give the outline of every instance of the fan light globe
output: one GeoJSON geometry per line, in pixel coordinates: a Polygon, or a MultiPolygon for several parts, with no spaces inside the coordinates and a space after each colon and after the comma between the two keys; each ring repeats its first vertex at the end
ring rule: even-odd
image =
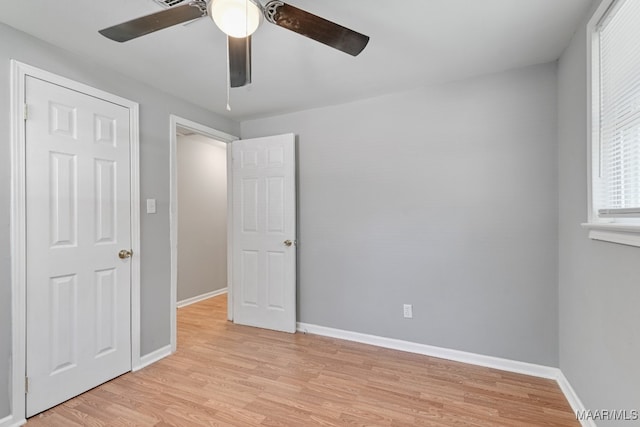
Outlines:
{"type": "Polygon", "coordinates": [[[212,0],[209,4],[209,14],[215,23],[223,32],[229,36],[239,38],[243,38],[253,34],[261,23],[262,13],[259,6],[251,0],[212,0]]]}

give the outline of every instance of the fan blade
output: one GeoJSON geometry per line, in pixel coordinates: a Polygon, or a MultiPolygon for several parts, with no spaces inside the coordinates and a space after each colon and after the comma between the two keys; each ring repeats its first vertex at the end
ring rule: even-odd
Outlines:
{"type": "Polygon", "coordinates": [[[267,20],[277,25],[295,32],[356,57],[365,47],[369,40],[368,36],[362,34],[280,1],[270,1],[265,6],[265,15],[267,20]]]}
{"type": "Polygon", "coordinates": [[[251,36],[244,38],[236,38],[228,36],[229,74],[230,72],[230,85],[232,88],[241,87],[251,83],[251,36]]]}
{"type": "Polygon", "coordinates": [[[171,26],[190,21],[197,18],[207,15],[206,6],[206,2],[194,1],[187,4],[172,7],[168,9],[125,22],[111,27],[100,30],[99,33],[112,40],[119,42],[124,42],[171,26]]]}

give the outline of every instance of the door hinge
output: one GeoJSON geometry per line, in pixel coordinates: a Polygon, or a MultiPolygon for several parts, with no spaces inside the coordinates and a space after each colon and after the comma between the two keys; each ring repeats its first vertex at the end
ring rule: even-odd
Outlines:
{"type": "Polygon", "coordinates": [[[25,393],[26,395],[29,391],[29,377],[25,377],[25,393]]]}
{"type": "Polygon", "coordinates": [[[23,116],[25,121],[28,120],[28,113],[29,111],[28,104],[25,103],[24,105],[23,112],[23,116]]]}

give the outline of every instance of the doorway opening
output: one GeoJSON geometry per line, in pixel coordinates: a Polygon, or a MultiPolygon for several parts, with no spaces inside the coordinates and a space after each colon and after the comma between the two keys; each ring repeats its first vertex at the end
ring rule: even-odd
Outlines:
{"type": "Polygon", "coordinates": [[[180,308],[225,293],[227,289],[227,182],[226,143],[201,135],[178,126],[177,131],[177,204],[178,235],[177,298],[177,307],[180,308]]]}
{"type": "MultiPolygon", "coordinates": [[[[231,211],[230,148],[228,144],[238,138],[176,116],[171,116],[171,217],[170,221],[171,235],[171,304],[171,340],[172,352],[177,349],[177,309],[224,294],[228,294],[229,308],[231,299],[231,252],[228,244],[231,232],[231,211]]],[[[232,320],[232,311],[227,308],[227,319],[232,320]]]]}

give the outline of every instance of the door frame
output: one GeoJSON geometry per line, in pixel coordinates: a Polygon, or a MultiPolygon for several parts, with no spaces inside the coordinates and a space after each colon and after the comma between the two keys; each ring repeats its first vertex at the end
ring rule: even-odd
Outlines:
{"type": "Polygon", "coordinates": [[[26,417],[25,376],[26,378],[26,260],[26,157],[25,153],[26,139],[24,122],[27,111],[25,107],[25,85],[27,76],[39,79],[125,107],[129,110],[130,125],[131,219],[131,245],[134,255],[131,259],[131,370],[135,370],[141,365],[140,354],[140,188],[139,161],[139,107],[137,103],[78,82],[12,59],[11,68],[11,212],[10,229],[11,245],[12,354],[10,382],[11,386],[10,416],[9,425],[23,423],[26,417]]]}
{"type": "Polygon", "coordinates": [[[170,119],[170,255],[170,269],[171,273],[170,290],[170,325],[171,329],[170,342],[172,354],[177,348],[177,298],[178,240],[178,205],[177,182],[178,178],[177,163],[177,128],[180,127],[201,135],[227,144],[227,292],[228,296],[227,313],[228,320],[233,321],[233,313],[232,258],[233,254],[232,239],[233,224],[232,209],[233,204],[232,181],[232,151],[229,146],[233,141],[239,140],[237,136],[226,133],[179,116],[171,114],[170,119]]]}

